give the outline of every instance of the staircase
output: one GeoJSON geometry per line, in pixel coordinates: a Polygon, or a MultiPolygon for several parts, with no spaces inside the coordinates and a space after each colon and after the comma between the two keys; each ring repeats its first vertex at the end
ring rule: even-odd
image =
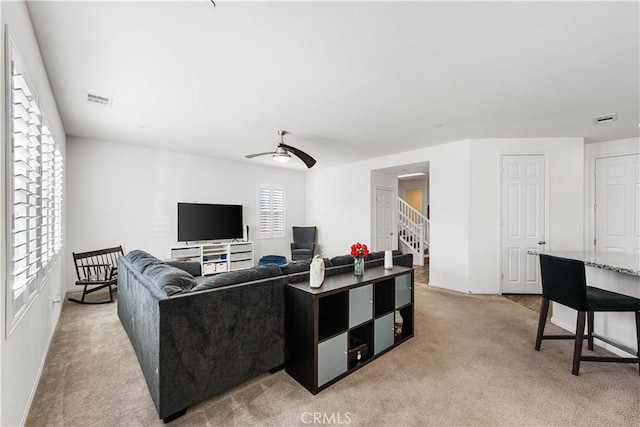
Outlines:
{"type": "Polygon", "coordinates": [[[398,235],[400,247],[403,253],[412,253],[414,258],[413,265],[424,265],[424,256],[428,253],[429,243],[429,229],[430,227],[429,220],[421,213],[408,204],[402,199],[398,197],[398,222],[398,235]]]}

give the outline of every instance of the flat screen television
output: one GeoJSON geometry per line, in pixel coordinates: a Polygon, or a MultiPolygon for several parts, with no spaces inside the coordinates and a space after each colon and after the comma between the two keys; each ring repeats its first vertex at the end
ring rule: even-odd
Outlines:
{"type": "Polygon", "coordinates": [[[242,205],[203,204],[193,203],[178,203],[178,241],[182,242],[233,239],[239,239],[243,238],[243,222],[242,205]]]}

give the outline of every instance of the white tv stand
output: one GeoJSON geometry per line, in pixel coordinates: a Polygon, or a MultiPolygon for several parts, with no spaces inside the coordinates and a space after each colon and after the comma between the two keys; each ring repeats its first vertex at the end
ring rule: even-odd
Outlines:
{"type": "Polygon", "coordinates": [[[240,241],[242,242],[231,242],[215,243],[195,245],[189,245],[171,248],[171,255],[172,259],[184,261],[193,261],[200,262],[203,276],[229,271],[240,270],[254,267],[253,252],[253,242],[240,241]]]}

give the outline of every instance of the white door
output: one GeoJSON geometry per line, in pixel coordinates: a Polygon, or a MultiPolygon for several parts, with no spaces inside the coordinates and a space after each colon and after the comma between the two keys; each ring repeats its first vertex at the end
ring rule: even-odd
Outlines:
{"type": "Polygon", "coordinates": [[[545,206],[546,202],[545,189],[545,159],[543,155],[531,155],[517,156],[502,156],[502,231],[501,282],[502,293],[518,293],[541,294],[541,283],[538,257],[526,254],[528,250],[544,249],[545,241],[545,206]]]}
{"type": "Polygon", "coordinates": [[[375,229],[375,244],[376,242],[375,250],[379,251],[384,250],[389,250],[393,249],[393,219],[392,215],[393,209],[393,193],[391,189],[382,188],[376,187],[375,229]]]}
{"type": "Polygon", "coordinates": [[[640,254],[640,154],[629,155],[596,159],[595,166],[595,239],[594,244],[596,251],[609,252],[623,252],[640,254]]]}

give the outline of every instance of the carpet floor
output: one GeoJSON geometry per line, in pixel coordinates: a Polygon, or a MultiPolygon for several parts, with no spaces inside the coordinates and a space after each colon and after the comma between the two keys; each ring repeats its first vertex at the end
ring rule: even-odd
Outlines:
{"type": "MultiPolygon", "coordinates": [[[[544,341],[540,353],[533,350],[537,319],[535,312],[503,297],[460,294],[415,284],[415,337],[314,396],[283,371],[258,377],[188,409],[187,414],[169,424],[179,426],[221,426],[339,424],[375,426],[472,426],[521,425],[640,426],[640,379],[637,365],[583,362],[579,378],[571,375],[572,341],[544,341]]],[[[134,352],[116,314],[116,304],[85,306],[65,302],[26,426],[161,426],[134,352]]],[[[560,329],[548,324],[548,332],[560,329]]],[[[603,349],[596,349],[597,354],[607,354],[603,349]]]]}

